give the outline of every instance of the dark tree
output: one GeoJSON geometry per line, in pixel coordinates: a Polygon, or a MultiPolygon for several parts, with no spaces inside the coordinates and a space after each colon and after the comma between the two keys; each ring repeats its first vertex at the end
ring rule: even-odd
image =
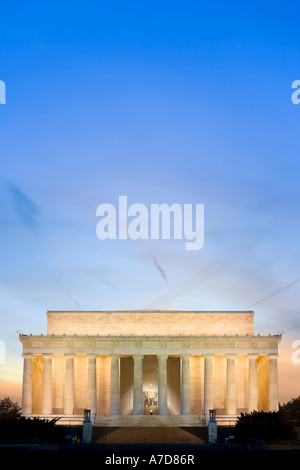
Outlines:
{"type": "Polygon", "coordinates": [[[57,420],[56,418],[50,420],[38,418],[38,417],[33,418],[17,417],[18,418],[4,420],[0,421],[0,439],[35,439],[41,442],[49,441],[50,442],[57,442],[58,438],[60,438],[62,431],[61,427],[55,427],[57,420]]]}
{"type": "Polygon", "coordinates": [[[63,435],[63,431],[62,427],[56,427],[55,425],[59,418],[54,418],[50,420],[36,417],[32,419],[23,417],[21,415],[21,409],[18,403],[13,402],[9,397],[6,397],[0,400],[0,441],[14,439],[25,439],[29,440],[35,439],[42,442],[45,441],[56,442],[62,439],[63,435]]]}
{"type": "Polygon", "coordinates": [[[286,403],[287,404],[280,405],[280,412],[285,422],[291,424],[295,426],[300,426],[300,396],[297,398],[295,398],[286,403]]]}
{"type": "Polygon", "coordinates": [[[4,397],[6,398],[0,399],[0,420],[6,420],[18,418],[21,414],[21,409],[17,402],[13,402],[9,397],[4,397]]]}
{"type": "Polygon", "coordinates": [[[255,440],[263,441],[269,443],[277,439],[288,439],[292,437],[292,429],[291,425],[283,421],[280,411],[276,412],[253,411],[252,413],[241,414],[237,421],[235,431],[235,438],[238,443],[245,444],[255,440]]]}

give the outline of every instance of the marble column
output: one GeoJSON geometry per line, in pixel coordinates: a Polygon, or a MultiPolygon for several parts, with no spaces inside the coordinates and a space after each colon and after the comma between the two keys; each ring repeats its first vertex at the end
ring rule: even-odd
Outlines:
{"type": "Polygon", "coordinates": [[[162,355],[158,356],[158,414],[161,415],[167,415],[168,413],[167,398],[167,360],[168,356],[166,355],[162,355]]]}
{"type": "Polygon", "coordinates": [[[120,359],[119,355],[115,355],[111,357],[111,377],[110,400],[110,415],[120,415],[120,359]]]}
{"type": "Polygon", "coordinates": [[[42,414],[44,415],[48,415],[52,414],[52,354],[43,354],[44,363],[43,372],[43,386],[42,409],[42,414]]]}
{"type": "Polygon", "coordinates": [[[143,415],[143,357],[144,356],[140,355],[133,356],[134,364],[134,378],[133,401],[133,415],[143,415]]]}
{"type": "Polygon", "coordinates": [[[236,363],[235,354],[226,354],[227,360],[227,369],[226,392],[226,413],[229,415],[236,415],[236,363]]]}
{"type": "Polygon", "coordinates": [[[72,415],[74,412],[74,354],[65,354],[65,372],[64,395],[64,415],[72,415]]]}
{"type": "Polygon", "coordinates": [[[87,354],[88,366],[88,371],[87,398],[87,409],[91,409],[91,415],[93,415],[97,414],[97,400],[96,377],[96,364],[97,354],[95,353],[89,353],[91,354],[87,354]]]}
{"type": "Polygon", "coordinates": [[[248,404],[248,411],[251,412],[254,410],[258,410],[258,380],[257,365],[257,361],[258,355],[256,354],[248,354],[249,370],[249,381],[248,404]]]}
{"type": "Polygon", "coordinates": [[[209,355],[205,355],[204,358],[204,413],[205,415],[209,415],[209,410],[214,408],[213,390],[214,368],[214,359],[213,354],[209,355]]]}
{"type": "Polygon", "coordinates": [[[32,376],[33,358],[33,354],[23,354],[24,361],[23,366],[23,375],[22,398],[22,415],[28,415],[32,414],[32,376]]]}
{"type": "Polygon", "coordinates": [[[181,373],[181,415],[189,415],[190,413],[190,355],[182,355],[181,358],[181,364],[182,368],[181,373]]]}
{"type": "Polygon", "coordinates": [[[268,382],[269,388],[269,411],[278,411],[279,409],[278,383],[278,378],[277,361],[278,355],[276,354],[269,354],[269,384],[268,382]]]}

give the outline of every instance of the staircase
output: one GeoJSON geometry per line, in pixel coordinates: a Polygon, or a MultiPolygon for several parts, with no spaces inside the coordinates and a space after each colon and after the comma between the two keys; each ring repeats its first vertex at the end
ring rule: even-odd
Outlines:
{"type": "Polygon", "coordinates": [[[95,418],[94,426],[107,427],[156,427],[190,427],[205,426],[205,417],[201,415],[154,415],[146,414],[144,415],[97,415],[95,418]]]}

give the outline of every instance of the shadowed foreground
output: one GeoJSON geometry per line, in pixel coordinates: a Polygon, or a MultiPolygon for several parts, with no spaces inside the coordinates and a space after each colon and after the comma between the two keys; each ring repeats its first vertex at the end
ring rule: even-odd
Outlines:
{"type": "Polygon", "coordinates": [[[139,427],[135,428],[131,427],[123,427],[121,428],[113,428],[109,433],[108,429],[105,434],[100,436],[94,435],[94,442],[100,444],[150,444],[154,443],[163,444],[201,444],[205,441],[198,436],[190,432],[185,429],[173,427],[163,427],[159,428],[149,427],[139,427]]]}

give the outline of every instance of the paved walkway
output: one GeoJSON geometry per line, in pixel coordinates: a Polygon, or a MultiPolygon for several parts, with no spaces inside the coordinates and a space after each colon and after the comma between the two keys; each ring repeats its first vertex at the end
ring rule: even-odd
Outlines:
{"type": "Polygon", "coordinates": [[[203,440],[187,431],[180,428],[170,427],[157,428],[155,427],[123,427],[106,434],[94,442],[99,443],[123,444],[132,443],[157,443],[162,444],[166,443],[189,444],[203,444],[203,440]]]}

